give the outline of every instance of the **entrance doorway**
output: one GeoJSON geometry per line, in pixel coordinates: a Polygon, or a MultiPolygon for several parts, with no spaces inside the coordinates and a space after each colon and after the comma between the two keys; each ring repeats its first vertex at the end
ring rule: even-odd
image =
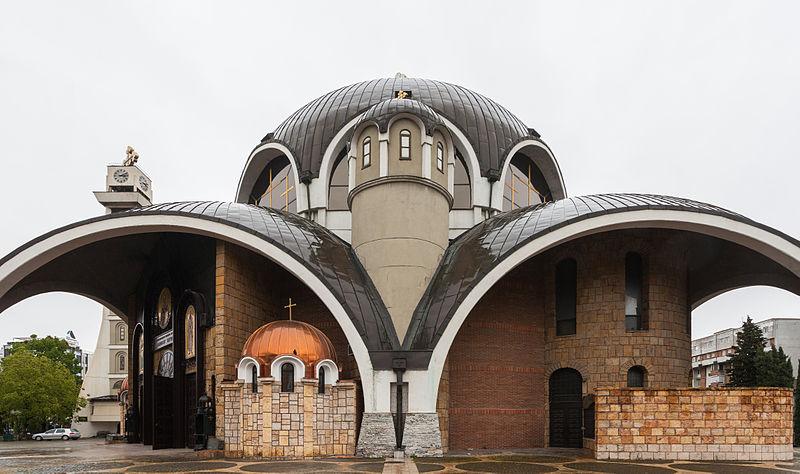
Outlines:
{"type": "Polygon", "coordinates": [[[577,370],[564,368],[556,371],[551,375],[549,382],[549,406],[550,420],[549,429],[550,447],[582,448],[582,376],[577,370]]]}

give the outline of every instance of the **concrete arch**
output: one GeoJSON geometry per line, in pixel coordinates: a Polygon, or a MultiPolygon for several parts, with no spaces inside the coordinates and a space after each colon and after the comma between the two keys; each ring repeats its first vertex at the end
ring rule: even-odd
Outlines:
{"type": "MultiPolygon", "coordinates": [[[[560,226],[522,245],[504,258],[470,289],[444,329],[432,353],[428,367],[428,398],[434,402],[430,409],[435,409],[436,394],[447,355],[459,330],[474,307],[492,286],[512,270],[529,259],[545,251],[581,237],[617,230],[630,229],[664,229],[681,230],[713,237],[740,245],[757,253],[778,264],[800,279],[800,245],[794,240],[765,227],[720,215],[688,210],[658,209],[635,209],[627,211],[597,214],[560,226]]],[[[800,285],[797,290],[800,295],[800,285]]]]}
{"type": "MultiPolygon", "coordinates": [[[[277,246],[243,229],[215,221],[185,215],[131,214],[110,219],[92,220],[49,233],[14,252],[0,261],[0,307],[4,307],[3,300],[14,286],[37,269],[62,256],[85,245],[116,237],[165,232],[199,235],[226,241],[250,250],[271,260],[307,285],[326,306],[342,329],[355,357],[362,380],[364,391],[365,411],[372,411],[375,405],[373,385],[373,368],[367,346],[343,305],[326,285],[307,267],[277,246]]],[[[108,306],[119,315],[127,314],[112,306],[108,306]]],[[[26,297],[38,294],[32,290],[26,297]]],[[[97,298],[84,293],[88,297],[97,298]]]]}
{"type": "Polygon", "coordinates": [[[235,202],[248,204],[248,196],[259,176],[268,163],[282,155],[286,156],[290,164],[296,188],[297,204],[297,212],[299,213],[308,209],[308,194],[306,188],[308,186],[300,181],[297,162],[291,151],[283,144],[276,142],[269,142],[256,147],[250,154],[240,177],[235,197],[235,202]]]}
{"type": "Polygon", "coordinates": [[[569,364],[565,364],[561,362],[554,362],[546,367],[544,374],[545,379],[549,380],[553,373],[561,369],[572,369],[578,371],[582,377],[585,377],[585,374],[589,372],[588,366],[587,366],[581,362],[570,362],[569,364]]]}

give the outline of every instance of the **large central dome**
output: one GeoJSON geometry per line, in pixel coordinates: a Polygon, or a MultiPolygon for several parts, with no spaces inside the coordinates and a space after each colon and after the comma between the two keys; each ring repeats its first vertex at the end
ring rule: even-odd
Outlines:
{"type": "Polygon", "coordinates": [[[485,176],[492,170],[499,172],[508,152],[514,144],[525,138],[538,139],[538,134],[524,125],[518,118],[494,101],[463,87],[433,80],[400,77],[372,80],[343,87],[324,95],[302,107],[263,139],[261,143],[278,142],[288,147],[296,158],[300,176],[318,177],[323,155],[336,134],[351,121],[374,105],[396,97],[398,91],[406,91],[410,98],[428,106],[463,132],[478,156],[481,174],[485,176]]]}

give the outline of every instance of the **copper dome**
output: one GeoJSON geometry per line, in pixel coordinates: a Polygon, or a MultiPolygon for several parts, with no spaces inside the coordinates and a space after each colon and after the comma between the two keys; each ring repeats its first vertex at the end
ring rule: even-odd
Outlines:
{"type": "Polygon", "coordinates": [[[298,357],[305,364],[306,372],[305,377],[310,378],[316,377],[314,370],[317,363],[328,358],[338,365],[336,354],[333,345],[326,335],[314,326],[304,322],[292,320],[280,320],[265,324],[252,333],[244,345],[241,357],[250,357],[256,360],[261,366],[261,374],[270,374],[270,365],[278,356],[291,355],[298,357]]]}

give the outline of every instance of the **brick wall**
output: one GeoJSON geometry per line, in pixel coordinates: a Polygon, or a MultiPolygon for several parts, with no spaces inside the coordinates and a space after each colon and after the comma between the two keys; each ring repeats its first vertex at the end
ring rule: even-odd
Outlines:
{"type": "Polygon", "coordinates": [[[653,389],[597,388],[596,393],[596,458],[601,459],[770,461],[787,461],[793,458],[792,435],[793,409],[792,390],[775,388],[715,388],[653,389]]]}
{"type": "MultiPolygon", "coordinates": [[[[209,373],[216,375],[217,383],[235,380],[238,363],[244,343],[257,328],[271,321],[288,318],[288,311],[284,308],[290,297],[296,305],[292,312],[293,319],[309,323],[321,330],[332,342],[336,351],[342,379],[358,379],[358,372],[354,357],[347,354],[349,347],[344,333],[336,320],[322,302],[304,283],[270,260],[241,247],[219,240],[216,249],[216,286],[215,305],[216,325],[208,331],[206,343],[206,362],[209,373]]],[[[218,412],[223,412],[225,401],[219,389],[216,402],[218,412]]],[[[222,437],[222,419],[218,416],[217,427],[217,436],[222,437]]],[[[210,381],[206,382],[210,393],[210,381]]]]}
{"type": "Polygon", "coordinates": [[[686,233],[666,230],[625,230],[605,233],[578,239],[534,257],[513,270],[494,285],[474,308],[458,332],[448,355],[447,369],[440,384],[437,408],[442,432],[450,449],[532,447],[546,447],[548,432],[547,381],[555,370],[566,367],[578,370],[585,380],[582,390],[583,396],[598,386],[626,386],[628,368],[641,365],[647,372],[647,384],[657,386],[685,387],[688,383],[690,370],[690,335],[687,329],[686,233]],[[555,265],[566,257],[577,260],[577,334],[556,337],[555,322],[555,265]],[[641,331],[625,331],[625,256],[630,250],[643,255],[645,270],[645,295],[648,329],[641,331]]]}
{"type": "Polygon", "coordinates": [[[280,392],[280,383],[268,376],[258,379],[258,393],[252,393],[251,384],[241,381],[223,383],[220,388],[225,400],[223,432],[225,455],[236,457],[272,457],[291,458],[315,456],[351,456],[355,454],[356,436],[356,385],[351,381],[339,381],[336,386],[327,386],[324,394],[317,393],[317,379],[304,379],[296,387],[295,392],[280,392]]]}

